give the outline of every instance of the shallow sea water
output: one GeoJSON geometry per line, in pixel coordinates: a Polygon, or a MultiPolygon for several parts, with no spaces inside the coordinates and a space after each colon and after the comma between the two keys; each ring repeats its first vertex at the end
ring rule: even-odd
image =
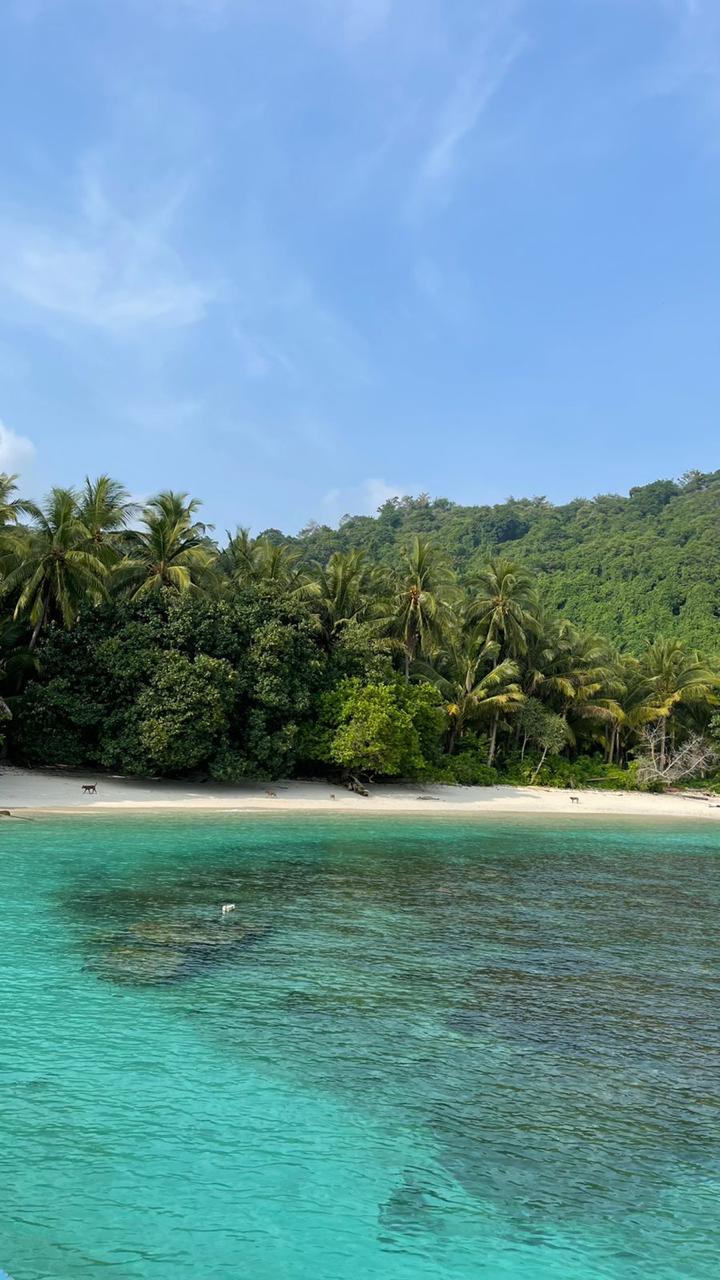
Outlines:
{"type": "Polygon", "coordinates": [[[0,830],[0,1264],[17,1280],[173,1280],[192,1275],[207,1280],[614,1280],[709,1280],[720,1272],[720,843],[715,826],[537,819],[533,821],[215,814],[93,816],[4,821],[0,830]],[[222,919],[221,902],[235,901],[236,912],[222,919]]]}

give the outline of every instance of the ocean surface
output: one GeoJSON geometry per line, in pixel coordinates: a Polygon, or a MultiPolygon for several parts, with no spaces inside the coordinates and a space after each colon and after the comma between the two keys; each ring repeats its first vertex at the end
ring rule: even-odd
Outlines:
{"type": "Polygon", "coordinates": [[[0,1264],[17,1280],[468,1280],[483,1277],[516,1280],[714,1280],[720,1270],[720,841],[714,825],[557,819],[513,820],[215,814],[94,816],[2,820],[0,827],[0,1264]],[[238,904],[233,915],[220,916],[224,900],[238,904]]]}

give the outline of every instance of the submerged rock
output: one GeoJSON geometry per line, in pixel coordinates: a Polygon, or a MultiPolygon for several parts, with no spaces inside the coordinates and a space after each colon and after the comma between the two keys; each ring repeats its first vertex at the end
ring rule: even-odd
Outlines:
{"type": "Polygon", "coordinates": [[[165,920],[154,918],[135,920],[124,928],[110,932],[104,931],[89,940],[94,950],[89,966],[99,976],[113,982],[142,985],[164,984],[192,977],[206,969],[224,963],[239,949],[255,941],[261,935],[259,930],[246,928],[240,921],[213,920],[198,918],[165,920]]]}
{"type": "Polygon", "coordinates": [[[123,945],[109,948],[97,958],[96,962],[92,967],[100,976],[117,983],[139,985],[164,983],[181,977],[185,963],[185,957],[181,951],[167,948],[146,948],[136,945],[123,945]]]}

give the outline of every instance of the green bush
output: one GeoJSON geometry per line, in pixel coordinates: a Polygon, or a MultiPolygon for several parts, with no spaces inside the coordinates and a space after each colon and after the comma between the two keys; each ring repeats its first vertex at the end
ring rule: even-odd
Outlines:
{"type": "Polygon", "coordinates": [[[470,786],[470,785],[489,786],[495,785],[498,780],[498,771],[473,754],[465,752],[447,759],[444,773],[448,781],[456,784],[470,786]]]}
{"type": "Polygon", "coordinates": [[[332,762],[352,772],[393,777],[419,778],[435,776],[440,766],[441,741],[447,722],[438,691],[429,684],[414,685],[398,679],[389,684],[369,683],[354,678],[345,680],[320,698],[319,713],[314,724],[301,734],[300,753],[305,761],[325,764],[332,762]]]}
{"type": "Polygon", "coordinates": [[[535,778],[539,757],[526,756],[522,761],[518,756],[508,762],[502,772],[501,781],[514,785],[533,785],[571,789],[594,786],[599,789],[616,790],[627,790],[638,789],[635,764],[626,768],[587,756],[580,756],[575,761],[563,756],[547,756],[535,778]]]}

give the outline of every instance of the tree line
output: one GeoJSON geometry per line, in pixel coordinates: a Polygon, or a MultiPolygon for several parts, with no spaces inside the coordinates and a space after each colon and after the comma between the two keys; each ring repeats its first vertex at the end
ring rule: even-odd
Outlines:
{"type": "Polygon", "coordinates": [[[629,654],[623,641],[576,625],[551,606],[534,573],[508,554],[489,554],[460,579],[437,542],[415,533],[389,562],[376,562],[357,546],[317,560],[309,547],[271,531],[255,539],[241,527],[220,542],[199,516],[200,503],[183,493],[163,492],[139,507],[120,483],[105,475],[76,489],[54,488],[40,506],[19,496],[16,476],[0,476],[0,691],[8,749],[19,762],[103,767],[125,773],[198,774],[220,779],[329,771],[474,783],[496,781],[655,786],[712,771],[719,730],[720,664],[676,637],[656,636],[641,651],[629,654]]]}
{"type": "Polygon", "coordinates": [[[429,539],[466,582],[491,557],[501,553],[519,561],[535,575],[544,599],[572,621],[638,652],[658,635],[675,636],[687,645],[720,655],[720,574],[720,472],[689,471],[679,480],[660,480],[630,489],[629,495],[603,494],[556,505],[544,497],[510,498],[495,505],[463,505],[425,494],[388,499],[375,515],[347,516],[336,529],[311,523],[293,541],[305,556],[325,562],[334,551],[364,550],[372,562],[391,566],[414,535],[429,539]]]}

